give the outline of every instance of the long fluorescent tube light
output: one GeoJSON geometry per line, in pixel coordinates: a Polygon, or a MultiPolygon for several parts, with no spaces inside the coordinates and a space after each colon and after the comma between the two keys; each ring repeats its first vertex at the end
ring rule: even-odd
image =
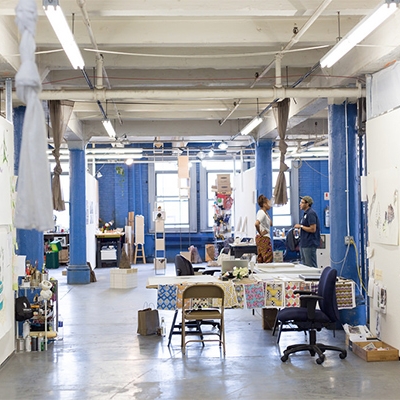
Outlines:
{"type": "Polygon", "coordinates": [[[260,125],[263,120],[263,118],[257,116],[251,121],[240,131],[241,135],[247,135],[259,125],[260,125]]]}
{"type": "Polygon", "coordinates": [[[83,58],[67,22],[64,14],[61,8],[58,3],[58,0],[44,0],[43,5],[44,10],[47,17],[55,33],[72,65],[74,69],[82,69],[85,67],[83,58]]]}
{"type": "Polygon", "coordinates": [[[108,119],[106,119],[102,121],[104,127],[108,134],[111,138],[115,138],[116,134],[116,133],[112,124],[110,120],[108,119]]]}
{"type": "Polygon", "coordinates": [[[386,2],[377,8],[368,16],[367,16],[337,43],[326,55],[321,58],[320,63],[321,68],[331,67],[354,47],[363,40],[397,10],[397,6],[396,2],[392,2],[388,3],[386,2]]]}

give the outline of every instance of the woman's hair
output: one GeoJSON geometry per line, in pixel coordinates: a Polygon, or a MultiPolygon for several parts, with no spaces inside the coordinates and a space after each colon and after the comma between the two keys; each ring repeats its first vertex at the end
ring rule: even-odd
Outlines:
{"type": "Polygon", "coordinates": [[[262,194],[260,195],[259,196],[257,202],[260,208],[262,208],[265,201],[269,202],[268,198],[262,194]]]}

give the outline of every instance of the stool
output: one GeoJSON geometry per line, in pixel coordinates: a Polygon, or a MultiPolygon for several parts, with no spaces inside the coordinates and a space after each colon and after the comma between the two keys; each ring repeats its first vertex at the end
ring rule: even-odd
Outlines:
{"type": "Polygon", "coordinates": [[[141,258],[143,261],[143,263],[146,263],[146,261],[144,249],[144,244],[142,243],[139,243],[135,244],[135,251],[133,263],[136,264],[137,259],[141,258]]]}

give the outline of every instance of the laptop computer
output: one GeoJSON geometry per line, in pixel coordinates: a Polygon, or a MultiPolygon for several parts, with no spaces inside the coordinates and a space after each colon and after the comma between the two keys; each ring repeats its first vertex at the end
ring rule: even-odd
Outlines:
{"type": "Polygon", "coordinates": [[[239,268],[245,267],[249,268],[249,260],[235,259],[233,260],[222,260],[221,270],[222,268],[222,274],[228,271],[232,271],[235,266],[239,268]]]}
{"type": "Polygon", "coordinates": [[[304,274],[299,274],[299,276],[300,278],[305,280],[306,281],[319,281],[320,279],[320,274],[316,273],[315,274],[311,274],[303,273],[304,274]]]}

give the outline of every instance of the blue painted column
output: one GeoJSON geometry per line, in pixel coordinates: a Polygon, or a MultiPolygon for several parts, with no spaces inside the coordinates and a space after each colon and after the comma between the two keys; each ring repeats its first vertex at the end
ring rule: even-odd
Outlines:
{"type": "Polygon", "coordinates": [[[90,270],[87,264],[86,249],[86,172],[85,153],[82,142],[70,144],[69,142],[70,154],[70,222],[70,264],[67,268],[67,284],[90,284],[90,270]],[[78,148],[74,148],[76,144],[78,148]]]}
{"type": "MultiPolygon", "coordinates": [[[[357,266],[356,251],[353,245],[345,245],[345,236],[352,236],[356,246],[359,250],[361,202],[359,196],[359,176],[357,154],[357,144],[358,140],[356,126],[357,108],[356,104],[344,103],[340,105],[329,105],[328,115],[329,133],[329,169],[330,217],[331,221],[330,236],[331,251],[330,249],[331,266],[338,271],[338,275],[355,281],[357,285],[361,287],[358,275],[357,266]]],[[[353,325],[366,325],[366,311],[363,296],[356,296],[357,308],[349,310],[340,310],[341,322],[353,325]]]]}
{"type": "Polygon", "coordinates": [[[256,199],[259,195],[264,194],[269,200],[272,196],[272,156],[273,140],[269,139],[266,139],[257,141],[255,157],[256,179],[256,199]]]}
{"type": "MultiPolygon", "coordinates": [[[[40,269],[44,262],[44,243],[43,232],[33,230],[17,229],[16,234],[16,240],[17,244],[16,253],[18,255],[25,255],[27,260],[33,265],[37,264],[40,269]]],[[[14,172],[17,177],[18,175],[19,163],[22,138],[22,132],[26,108],[24,105],[13,109],[14,137],[14,172]]],[[[50,179],[50,174],[48,178],[50,179]]]]}

